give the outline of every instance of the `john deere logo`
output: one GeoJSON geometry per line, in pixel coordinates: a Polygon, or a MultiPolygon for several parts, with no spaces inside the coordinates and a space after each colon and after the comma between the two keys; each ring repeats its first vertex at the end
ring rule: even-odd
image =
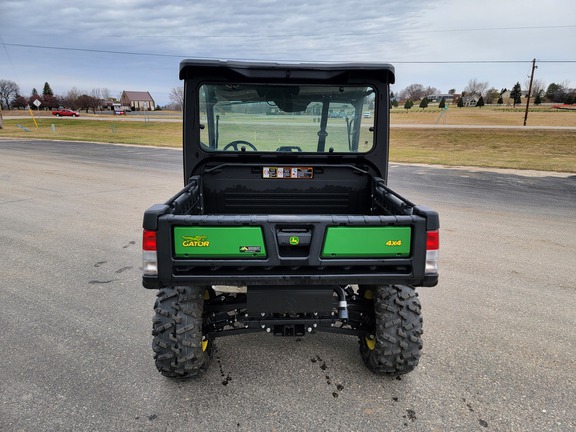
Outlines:
{"type": "Polygon", "coordinates": [[[291,236],[289,239],[290,246],[291,245],[298,245],[300,241],[299,237],[295,236],[291,236]]]}
{"type": "Polygon", "coordinates": [[[207,236],[198,235],[196,236],[182,236],[183,240],[182,245],[184,247],[209,247],[210,243],[207,236]]]}

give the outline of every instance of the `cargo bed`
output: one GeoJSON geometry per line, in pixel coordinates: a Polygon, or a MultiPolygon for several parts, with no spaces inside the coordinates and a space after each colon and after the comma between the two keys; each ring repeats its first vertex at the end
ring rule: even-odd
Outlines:
{"type": "Polygon", "coordinates": [[[437,275],[425,275],[426,245],[426,231],[437,229],[438,219],[436,213],[424,207],[416,206],[387,187],[383,180],[353,166],[251,166],[227,164],[210,168],[204,176],[192,178],[187,187],[165,204],[152,207],[145,214],[144,229],[158,231],[158,253],[170,252],[170,256],[158,256],[160,278],[143,279],[148,288],[185,284],[277,285],[298,283],[323,284],[381,283],[385,281],[425,286],[436,285],[437,275]],[[297,168],[313,176],[309,178],[270,178],[270,168],[288,173],[297,168]]]}

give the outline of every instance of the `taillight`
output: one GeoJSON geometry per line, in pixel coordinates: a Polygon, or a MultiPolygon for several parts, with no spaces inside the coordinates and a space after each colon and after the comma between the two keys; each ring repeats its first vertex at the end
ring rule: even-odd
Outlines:
{"type": "Polygon", "coordinates": [[[427,244],[426,249],[429,250],[439,250],[439,231],[435,230],[437,231],[428,231],[427,234],[427,244]]]}
{"type": "Polygon", "coordinates": [[[148,251],[156,251],[157,249],[156,238],[156,231],[144,230],[143,233],[143,239],[142,246],[143,250],[148,251]]]}
{"type": "Polygon", "coordinates": [[[157,235],[156,231],[144,230],[143,233],[142,249],[143,249],[142,255],[143,263],[143,274],[147,276],[158,276],[157,249],[157,235]]]}
{"type": "Polygon", "coordinates": [[[426,264],[425,273],[438,273],[439,255],[439,231],[427,231],[426,252],[426,264]]]}

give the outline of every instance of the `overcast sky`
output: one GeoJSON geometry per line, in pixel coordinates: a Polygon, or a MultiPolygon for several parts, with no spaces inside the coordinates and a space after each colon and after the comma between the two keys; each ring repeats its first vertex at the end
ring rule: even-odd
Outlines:
{"type": "Polygon", "coordinates": [[[252,0],[248,1],[218,0],[136,0],[108,1],[0,0],[0,78],[17,82],[23,95],[29,96],[33,87],[41,92],[45,82],[49,82],[54,92],[63,95],[72,87],[89,93],[93,88],[108,88],[113,96],[119,97],[122,90],[149,91],[158,104],[167,104],[170,89],[179,85],[178,66],[183,58],[202,58],[307,61],[371,61],[395,64],[397,80],[392,90],[398,92],[413,82],[434,87],[445,93],[453,87],[459,93],[473,77],[498,89],[527,82],[531,69],[530,61],[536,57],[538,64],[535,77],[547,83],[566,83],[576,88],[576,0],[375,0],[357,1],[315,0],[252,0]],[[454,61],[483,63],[449,63],[454,61]]]}

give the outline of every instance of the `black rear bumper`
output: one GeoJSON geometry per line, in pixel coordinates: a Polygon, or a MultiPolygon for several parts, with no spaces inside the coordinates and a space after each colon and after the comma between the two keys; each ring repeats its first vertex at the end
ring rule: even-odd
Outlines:
{"type": "Polygon", "coordinates": [[[143,276],[143,287],[154,289],[178,285],[298,285],[399,284],[417,286],[436,286],[439,275],[424,273],[426,254],[426,233],[430,228],[430,218],[415,213],[409,216],[357,216],[301,215],[297,216],[275,215],[212,216],[200,215],[161,215],[155,225],[158,232],[158,277],[143,276]],[[262,230],[268,255],[261,259],[217,259],[179,258],[174,255],[173,230],[175,226],[200,226],[260,226],[262,230]],[[410,226],[412,230],[411,256],[390,258],[320,258],[326,229],[331,226],[410,226]],[[287,252],[278,239],[277,232],[288,227],[294,229],[307,229],[311,234],[310,243],[296,256],[287,252]]]}

